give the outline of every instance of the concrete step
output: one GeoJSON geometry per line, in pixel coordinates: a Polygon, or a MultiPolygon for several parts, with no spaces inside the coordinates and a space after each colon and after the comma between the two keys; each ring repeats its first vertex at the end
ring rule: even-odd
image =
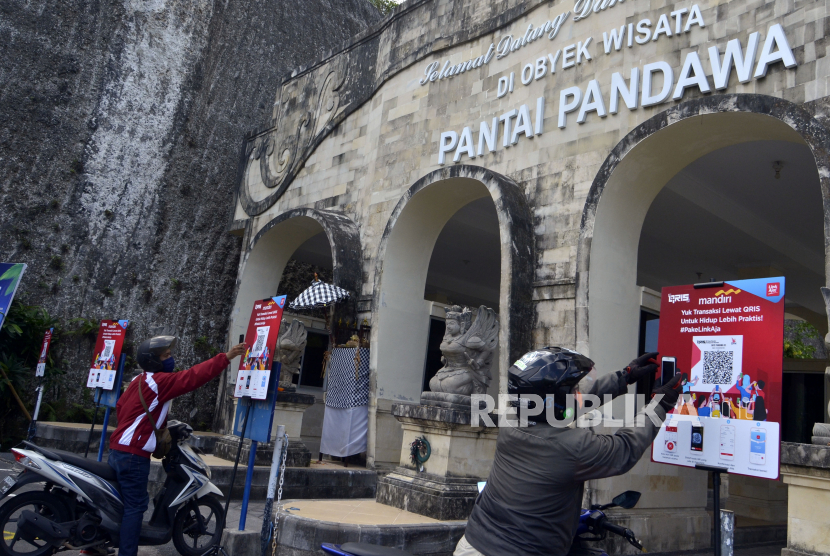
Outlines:
{"type": "MultiPolygon", "coordinates": [[[[34,439],[34,443],[45,448],[52,448],[82,454],[86,451],[91,425],[82,423],[48,422],[38,422],[37,427],[37,433],[34,439]]],[[[204,452],[209,454],[213,452],[216,443],[223,435],[209,431],[196,431],[187,442],[192,446],[200,449],[204,452]]],[[[89,453],[97,456],[102,430],[102,425],[95,425],[90,444],[89,453]]],[[[105,451],[109,450],[109,435],[114,428],[110,427],[105,442],[105,451]]]]}
{"type": "MultiPolygon", "coordinates": [[[[345,468],[338,462],[325,461],[320,465],[314,460],[309,467],[286,467],[283,485],[283,498],[306,499],[336,499],[374,498],[377,484],[377,475],[375,471],[353,466],[345,468]]],[[[212,470],[211,480],[223,493],[227,494],[233,469],[233,462],[209,455],[203,457],[212,470]]],[[[266,498],[270,467],[266,466],[254,466],[252,478],[251,500],[262,500],[266,498]]],[[[150,490],[153,495],[161,488],[165,475],[160,462],[154,459],[151,467],[150,482],[150,490]]],[[[243,493],[247,468],[246,463],[240,462],[233,487],[232,498],[241,498],[243,493]]]]}
{"type": "MultiPolygon", "coordinates": [[[[333,499],[375,498],[378,472],[351,464],[347,469],[339,462],[326,460],[320,463],[313,459],[309,467],[286,467],[283,487],[283,497],[298,499],[333,499]]],[[[44,422],[39,424],[34,442],[42,447],[59,449],[81,454],[85,452],[91,424],[44,422]]],[[[188,443],[208,453],[202,457],[211,468],[212,482],[226,494],[230,485],[233,462],[209,454],[223,435],[211,432],[195,432],[188,443]]],[[[264,500],[266,496],[270,470],[270,465],[255,465],[252,477],[251,500],[264,500]]],[[[153,497],[162,486],[165,478],[160,460],[152,459],[149,489],[153,497]]],[[[248,459],[242,458],[233,486],[232,499],[241,498],[243,493],[248,459]]],[[[90,458],[97,457],[102,425],[96,425],[89,453],[90,458]]],[[[105,445],[104,460],[108,451],[108,441],[105,445]]]]}

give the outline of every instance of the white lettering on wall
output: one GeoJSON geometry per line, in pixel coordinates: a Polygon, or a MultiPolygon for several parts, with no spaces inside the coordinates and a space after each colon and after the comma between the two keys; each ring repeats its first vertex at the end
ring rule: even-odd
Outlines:
{"type": "MultiPolygon", "coordinates": [[[[610,83],[592,79],[584,87],[564,85],[559,91],[556,112],[558,129],[566,129],[569,114],[577,111],[576,122],[583,125],[592,118],[618,114],[622,104],[630,110],[657,105],[671,100],[680,101],[690,88],[704,94],[728,88],[733,66],[739,84],[765,77],[770,66],[780,62],[787,68],[794,68],[797,64],[782,25],[777,23],[770,26],[761,47],[761,32],[751,33],[744,41],[733,39],[726,43],[723,54],[717,44],[705,50],[686,52],[676,79],[672,65],[660,59],[631,69],[627,79],[622,72],[611,73],[610,83]],[[701,55],[708,55],[712,78],[706,75],[701,55]]],[[[517,144],[522,137],[530,139],[543,133],[546,99],[543,95],[537,99],[534,113],[526,103],[480,124],[477,133],[470,127],[464,127],[460,135],[454,131],[441,132],[439,143],[439,164],[444,164],[447,153],[453,153],[453,162],[459,162],[465,154],[471,159],[517,144]]],[[[602,33],[602,51],[607,55],[628,48],[678,36],[706,26],[699,5],[695,5],[658,15],[655,21],[646,18],[619,26],[602,33]]],[[[544,36],[555,39],[570,12],[566,12],[536,27],[529,23],[521,36],[505,35],[483,55],[459,64],[432,62],[425,68],[422,85],[461,74],[503,57],[544,36]]],[[[517,80],[514,72],[498,77],[496,97],[500,99],[513,92],[518,80],[525,87],[560,71],[593,62],[591,48],[593,37],[588,37],[514,67],[521,67],[517,80]]],[[[623,0],[576,0],[573,21],[580,21],[591,14],[610,8],[623,0]]]]}

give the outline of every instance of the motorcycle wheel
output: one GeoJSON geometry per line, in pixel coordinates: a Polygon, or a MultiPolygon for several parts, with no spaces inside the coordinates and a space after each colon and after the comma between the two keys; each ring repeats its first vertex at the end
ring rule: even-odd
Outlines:
{"type": "Polygon", "coordinates": [[[201,556],[210,547],[218,542],[224,526],[224,510],[222,504],[217,498],[208,495],[188,502],[179,510],[174,519],[172,534],[172,540],[177,551],[183,556],[201,556]]]}
{"type": "Polygon", "coordinates": [[[3,531],[3,538],[0,542],[0,556],[43,556],[53,554],[57,549],[43,541],[35,539],[32,544],[20,538],[16,539],[17,526],[16,524],[22,512],[28,510],[43,516],[55,522],[68,522],[71,518],[68,510],[59,499],[43,491],[28,491],[7,499],[0,509],[0,525],[3,531]]]}

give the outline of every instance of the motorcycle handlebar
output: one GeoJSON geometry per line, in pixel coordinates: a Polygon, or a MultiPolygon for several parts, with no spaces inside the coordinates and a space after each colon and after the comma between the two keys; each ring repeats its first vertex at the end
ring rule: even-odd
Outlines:
{"type": "Polygon", "coordinates": [[[643,548],[642,544],[634,535],[630,530],[618,525],[605,521],[602,524],[603,528],[608,531],[623,537],[631,544],[637,548],[642,550],[643,548]]]}
{"type": "Polygon", "coordinates": [[[607,521],[603,523],[603,527],[608,531],[623,537],[627,536],[625,528],[607,521]]]}

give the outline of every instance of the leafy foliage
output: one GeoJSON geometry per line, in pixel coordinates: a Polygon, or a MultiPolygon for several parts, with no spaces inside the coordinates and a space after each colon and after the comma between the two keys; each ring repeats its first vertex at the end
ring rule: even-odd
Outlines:
{"type": "Polygon", "coordinates": [[[200,352],[207,354],[210,358],[218,354],[219,350],[211,344],[206,336],[200,336],[195,339],[193,345],[195,351],[200,352]]]}
{"type": "Polygon", "coordinates": [[[816,352],[816,346],[810,345],[810,341],[820,339],[820,333],[811,325],[805,321],[801,321],[793,323],[789,320],[785,326],[784,349],[784,357],[794,359],[809,359],[814,357],[816,352]]]}
{"type": "MultiPolygon", "coordinates": [[[[50,328],[56,329],[53,335],[53,343],[59,330],[57,321],[42,307],[26,305],[17,299],[12,303],[0,333],[0,366],[8,378],[8,382],[0,376],[0,440],[4,447],[9,443],[15,442],[24,436],[29,423],[17,404],[10,387],[9,381],[31,412],[33,405],[33,388],[29,387],[39,357],[45,331],[50,328]]],[[[51,354],[46,359],[45,383],[48,387],[64,373],[57,369],[51,354]]]]}
{"type": "Polygon", "coordinates": [[[393,0],[368,0],[384,15],[386,15],[392,11],[395,7],[399,4],[393,0]]]}

